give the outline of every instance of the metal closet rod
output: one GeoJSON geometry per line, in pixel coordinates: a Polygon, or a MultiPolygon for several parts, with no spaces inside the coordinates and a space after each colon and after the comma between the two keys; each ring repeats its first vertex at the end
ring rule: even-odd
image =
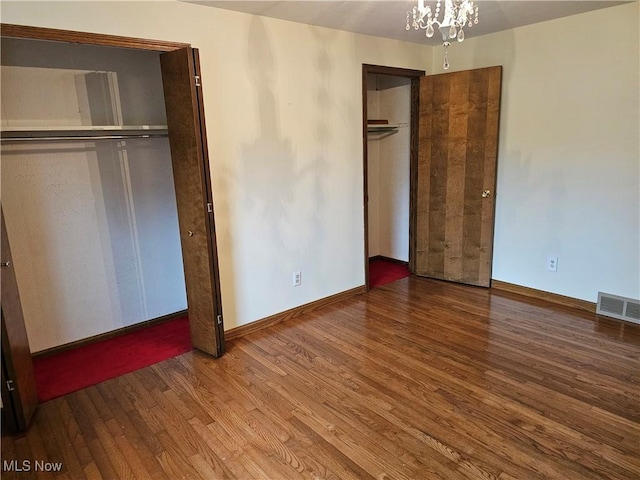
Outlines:
{"type": "Polygon", "coordinates": [[[3,143],[8,142],[39,141],[57,141],[80,140],[98,140],[123,139],[142,138],[167,137],[169,133],[150,133],[148,134],[129,134],[107,135],[92,135],[46,136],[22,136],[18,137],[4,136],[0,139],[3,143]]]}

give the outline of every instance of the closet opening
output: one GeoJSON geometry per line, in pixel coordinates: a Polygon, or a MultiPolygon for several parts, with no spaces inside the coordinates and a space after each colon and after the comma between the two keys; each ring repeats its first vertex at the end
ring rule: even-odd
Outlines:
{"type": "MultiPolygon", "coordinates": [[[[52,352],[106,337],[188,311],[187,335],[194,347],[216,357],[224,354],[224,333],[211,186],[198,51],[189,44],[52,29],[2,24],[2,169],[3,207],[14,252],[18,286],[22,293],[31,353],[52,352]]],[[[3,322],[23,324],[22,315],[13,316],[3,306],[3,322]]]]}
{"type": "Polygon", "coordinates": [[[19,283],[21,299],[32,353],[50,350],[60,346],[169,315],[186,312],[187,302],[159,56],[159,52],[16,38],[2,38],[2,200],[19,283]]]}
{"type": "Polygon", "coordinates": [[[363,76],[364,170],[365,200],[365,261],[366,285],[368,289],[408,276],[412,271],[411,262],[413,255],[412,241],[413,231],[411,219],[413,209],[412,190],[417,151],[416,143],[417,129],[417,80],[425,72],[368,65],[363,65],[363,76]]]}

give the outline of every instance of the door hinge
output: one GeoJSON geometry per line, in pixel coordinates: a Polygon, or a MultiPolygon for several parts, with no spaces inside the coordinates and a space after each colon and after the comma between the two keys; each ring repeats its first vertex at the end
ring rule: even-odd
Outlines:
{"type": "Polygon", "coordinates": [[[195,78],[195,85],[197,86],[201,86],[200,81],[200,76],[197,75],[193,78],[195,78]]]}
{"type": "Polygon", "coordinates": [[[217,315],[217,323],[218,325],[222,325],[222,317],[221,315],[217,315]]]}
{"type": "Polygon", "coordinates": [[[207,203],[207,212],[211,213],[212,211],[213,213],[213,207],[212,203],[207,203]]]}
{"type": "Polygon", "coordinates": [[[15,390],[14,381],[12,380],[7,380],[6,382],[7,390],[10,391],[10,392],[15,390]]]}

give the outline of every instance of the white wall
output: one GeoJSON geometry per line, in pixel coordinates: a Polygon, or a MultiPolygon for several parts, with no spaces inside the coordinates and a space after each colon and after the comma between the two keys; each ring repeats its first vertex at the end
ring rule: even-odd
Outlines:
{"type": "Polygon", "coordinates": [[[410,144],[411,93],[410,79],[385,76],[379,76],[379,89],[380,115],[391,123],[399,125],[397,133],[380,139],[380,157],[379,176],[380,188],[379,211],[380,226],[379,239],[380,255],[399,260],[408,261],[409,255],[410,144]]]}
{"type": "Polygon", "coordinates": [[[2,22],[186,42],[200,49],[218,241],[225,326],[226,330],[364,284],[364,243],[362,157],[362,63],[421,69],[431,64],[431,48],[178,2],[1,2],[2,22]],[[303,285],[292,288],[292,271],[302,270],[303,285]]]}
{"type": "Polygon", "coordinates": [[[375,134],[369,136],[368,145],[369,219],[369,257],[378,255],[408,262],[409,248],[410,148],[410,113],[411,98],[410,79],[381,75],[370,75],[371,81],[368,93],[368,115],[370,119],[383,119],[399,126],[397,132],[390,134],[375,134]]]}
{"type": "MultiPolygon", "coordinates": [[[[493,272],[493,278],[512,283],[595,302],[599,291],[640,299],[640,247],[639,56],[638,1],[478,38],[468,37],[463,44],[452,44],[449,57],[452,71],[503,64],[503,77],[493,272]],[[549,255],[559,256],[557,273],[546,271],[546,262],[549,255]]],[[[441,51],[434,48],[433,71],[441,71],[441,51]]]]}
{"type": "MultiPolygon", "coordinates": [[[[35,352],[186,309],[186,299],[168,139],[32,142],[2,145],[2,200],[31,350],[35,352]]],[[[2,127],[41,127],[126,124],[166,124],[158,55],[153,53],[20,40],[2,40],[2,127]],[[96,80],[108,80],[110,89],[99,88],[96,80]]]]}

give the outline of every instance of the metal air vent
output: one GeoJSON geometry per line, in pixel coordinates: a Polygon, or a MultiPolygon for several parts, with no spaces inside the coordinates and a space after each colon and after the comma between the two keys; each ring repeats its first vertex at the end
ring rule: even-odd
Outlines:
{"type": "Polygon", "coordinates": [[[605,293],[599,292],[596,312],[597,314],[611,317],[635,323],[640,323],[640,301],[633,299],[605,293]]]}

